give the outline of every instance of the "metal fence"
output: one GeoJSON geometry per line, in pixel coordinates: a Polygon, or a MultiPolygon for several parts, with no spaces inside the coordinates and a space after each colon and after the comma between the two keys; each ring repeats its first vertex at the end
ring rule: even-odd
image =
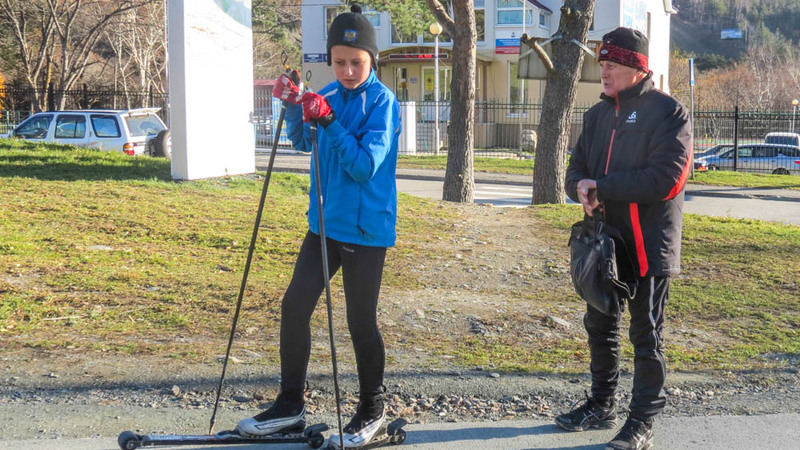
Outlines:
{"type": "Polygon", "coordinates": [[[800,137],[797,133],[795,113],[789,112],[742,112],[736,108],[732,111],[695,111],[694,116],[694,134],[695,170],[729,170],[760,173],[787,174],[800,174],[800,137]]]}
{"type": "MultiPolygon", "coordinates": [[[[541,117],[541,104],[516,104],[496,102],[475,102],[474,144],[476,156],[525,159],[533,157],[536,143],[536,135],[541,117]]],[[[414,111],[415,145],[408,145],[398,151],[402,155],[427,155],[446,154],[449,146],[450,102],[438,102],[439,114],[439,146],[436,145],[436,112],[437,102],[431,101],[422,102],[404,102],[403,105],[411,105],[414,111]]],[[[272,147],[274,133],[273,124],[277,123],[279,103],[272,98],[268,92],[255,95],[254,116],[254,124],[256,132],[256,146],[263,148],[272,147]]],[[[581,129],[582,115],[586,107],[575,108],[573,119],[573,126],[570,132],[570,145],[573,145],[581,129]]],[[[292,146],[283,132],[278,146],[292,146]]]]}
{"type": "Polygon", "coordinates": [[[85,84],[81,89],[67,90],[59,90],[52,87],[46,88],[0,88],[0,111],[17,114],[28,115],[39,110],[38,105],[42,102],[46,104],[46,110],[56,110],[59,99],[64,99],[64,109],[128,109],[144,107],[157,107],[161,108],[158,114],[168,124],[168,95],[164,93],[158,93],[153,90],[143,91],[124,91],[111,88],[101,88],[91,89],[85,84]]]}
{"type": "MultiPolygon", "coordinates": [[[[473,131],[474,135],[474,153],[476,157],[490,157],[524,159],[533,158],[537,139],[537,133],[541,117],[541,104],[518,104],[503,102],[476,102],[475,106],[473,131]]],[[[413,103],[416,114],[416,147],[412,150],[400,148],[400,154],[428,155],[437,154],[446,154],[449,147],[450,102],[438,102],[439,114],[439,146],[436,145],[436,114],[437,102],[431,101],[413,103]]],[[[573,145],[581,129],[582,115],[586,107],[575,108],[573,119],[573,125],[570,131],[570,145],[573,145]]]]}
{"type": "MultiPolygon", "coordinates": [[[[730,111],[694,111],[695,169],[700,170],[737,170],[767,173],[800,173],[800,147],[798,143],[796,115],[792,112],[778,112],[770,113],[736,110],[730,111]],[[769,133],[782,133],[777,137],[766,138],[769,133]],[[784,145],[766,145],[770,140],[784,145]]],[[[542,110],[541,104],[518,104],[493,102],[475,102],[474,153],[476,157],[492,157],[524,159],[533,157],[542,110]]],[[[161,107],[160,116],[168,121],[168,96],[151,91],[141,92],[96,89],[90,91],[85,85],[82,89],[66,91],[0,88],[0,133],[6,133],[30,114],[37,95],[52,100],[63,95],[68,109],[125,109],[148,106],[161,107]]],[[[427,155],[446,154],[449,146],[450,101],[438,101],[439,121],[436,120],[437,101],[407,102],[413,112],[404,119],[413,121],[414,137],[399,150],[401,154],[427,155]],[[436,142],[437,127],[439,136],[438,146],[436,142]]],[[[280,102],[273,98],[269,90],[256,90],[254,97],[253,123],[257,148],[270,148],[274,141],[274,126],[278,118],[280,102]]],[[[571,128],[569,132],[569,147],[573,146],[581,130],[583,114],[589,107],[581,105],[574,109],[571,128]]],[[[291,147],[283,129],[278,144],[282,147],[291,147]]]]}

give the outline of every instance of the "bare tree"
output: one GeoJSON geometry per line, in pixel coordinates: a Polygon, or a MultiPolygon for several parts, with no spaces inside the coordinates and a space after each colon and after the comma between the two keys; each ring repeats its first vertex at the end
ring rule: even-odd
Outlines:
{"type": "MultiPolygon", "coordinates": [[[[31,88],[46,87],[52,80],[60,91],[71,89],[80,79],[87,67],[95,62],[92,58],[105,29],[116,22],[123,13],[151,3],[157,0],[96,0],[92,1],[76,0],[69,1],[57,0],[0,0],[0,21],[14,34],[26,82],[31,88]]],[[[43,96],[37,94],[36,107],[42,110],[45,104],[43,96]]],[[[57,99],[57,108],[63,108],[66,99],[62,96],[57,99]]]]}
{"type": "Polygon", "coordinates": [[[274,78],[280,75],[284,70],[283,55],[287,57],[287,63],[293,66],[298,65],[302,62],[301,7],[301,2],[297,0],[279,2],[275,0],[253,0],[252,7],[254,44],[254,72],[257,77],[274,78]]]}
{"type": "Polygon", "coordinates": [[[158,2],[148,4],[136,9],[132,9],[122,14],[116,25],[112,27],[108,27],[104,33],[104,42],[110,47],[114,54],[113,63],[115,70],[114,83],[121,83],[123,90],[127,91],[135,85],[136,90],[143,91],[151,90],[160,93],[165,92],[165,88],[166,44],[163,3],[158,2]]]}
{"type": "Polygon", "coordinates": [[[547,82],[542,101],[542,115],[534,165],[532,204],[554,203],[564,203],[565,197],[563,186],[565,175],[569,132],[573,110],[573,105],[581,72],[584,50],[580,47],[585,44],[590,23],[592,19],[595,0],[565,0],[561,9],[561,16],[556,39],[551,42],[552,57],[548,57],[535,40],[526,40],[525,43],[531,46],[540,57],[547,68],[547,82]]]}
{"type": "MultiPolygon", "coordinates": [[[[41,81],[46,85],[49,79],[54,48],[52,44],[55,30],[53,21],[48,19],[49,16],[42,1],[8,0],[0,0],[0,20],[6,29],[11,31],[16,42],[18,51],[18,56],[22,66],[20,72],[24,75],[26,83],[33,88],[37,87],[41,81]]],[[[35,101],[37,109],[41,110],[47,99],[36,90],[34,101],[35,101]]]]}

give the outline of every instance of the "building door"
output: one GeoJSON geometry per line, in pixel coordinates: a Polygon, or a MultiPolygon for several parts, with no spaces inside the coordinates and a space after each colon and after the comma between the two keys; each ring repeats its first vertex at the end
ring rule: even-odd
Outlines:
{"type": "MultiPolygon", "coordinates": [[[[422,69],[423,71],[423,100],[428,101],[435,101],[434,95],[435,71],[434,67],[426,67],[422,69]]],[[[451,72],[450,67],[441,67],[440,64],[439,73],[439,101],[450,101],[450,90],[451,72]]]]}
{"type": "Polygon", "coordinates": [[[408,72],[407,68],[403,67],[397,67],[395,74],[395,93],[398,101],[408,101],[408,72]]]}

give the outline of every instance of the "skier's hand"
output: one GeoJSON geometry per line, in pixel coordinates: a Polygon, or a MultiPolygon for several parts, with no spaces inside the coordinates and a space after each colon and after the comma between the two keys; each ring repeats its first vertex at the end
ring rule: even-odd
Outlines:
{"type": "Polygon", "coordinates": [[[300,88],[292,80],[292,78],[299,79],[299,72],[293,69],[292,73],[284,74],[277,78],[276,83],[271,94],[280,100],[296,104],[299,104],[301,99],[300,88]]]}
{"type": "Polygon", "coordinates": [[[303,108],[303,118],[304,122],[308,122],[311,120],[315,120],[324,128],[328,126],[335,118],[335,114],[331,108],[329,103],[325,97],[315,93],[308,92],[302,95],[301,101],[303,108]]]}
{"type": "Polygon", "coordinates": [[[596,180],[588,179],[589,178],[580,180],[577,186],[577,192],[579,200],[583,206],[584,210],[588,216],[592,217],[595,209],[599,207],[600,203],[597,197],[597,187],[596,180]]]}

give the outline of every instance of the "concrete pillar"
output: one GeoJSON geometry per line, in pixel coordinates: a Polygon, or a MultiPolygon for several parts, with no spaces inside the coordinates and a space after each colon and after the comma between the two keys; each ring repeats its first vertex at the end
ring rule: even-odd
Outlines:
{"type": "Polygon", "coordinates": [[[417,150],[416,127],[417,122],[416,113],[416,102],[400,102],[401,124],[401,128],[402,128],[398,144],[398,154],[403,155],[415,155],[417,150]]]}
{"type": "Polygon", "coordinates": [[[175,179],[189,180],[255,172],[255,141],[252,120],[253,102],[253,57],[251,21],[252,13],[250,0],[168,0],[168,66],[172,147],[171,175],[175,179]]]}

